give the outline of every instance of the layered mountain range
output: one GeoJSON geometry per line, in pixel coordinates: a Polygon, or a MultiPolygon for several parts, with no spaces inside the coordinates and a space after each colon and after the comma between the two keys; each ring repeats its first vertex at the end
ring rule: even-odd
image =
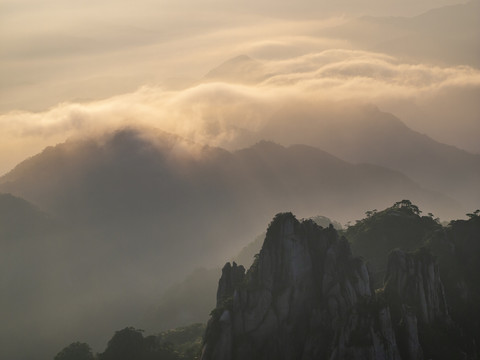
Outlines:
{"type": "MultiPolygon", "coordinates": [[[[264,131],[284,143],[294,143],[304,138],[305,143],[321,144],[354,161],[360,160],[350,137],[358,139],[358,146],[377,164],[390,159],[395,166],[405,165],[414,179],[379,165],[350,163],[317,148],[306,145],[283,146],[263,141],[241,150],[232,151],[195,144],[179,137],[154,130],[129,128],[99,136],[67,141],[24,161],[0,179],[0,192],[14,194],[0,198],[8,218],[1,230],[6,234],[2,246],[8,256],[3,262],[5,277],[1,287],[10,295],[3,300],[17,321],[15,326],[4,330],[5,339],[13,337],[3,349],[16,348],[24,321],[31,321],[43,335],[38,344],[65,343],[64,337],[76,337],[82,333],[95,346],[100,346],[113,328],[144,318],[146,311],[169,285],[182,279],[196,267],[220,263],[222,258],[228,258],[258,234],[270,215],[282,209],[292,210],[305,216],[323,213],[343,222],[360,216],[367,209],[381,208],[405,197],[443,218],[459,217],[469,208],[460,202],[476,203],[478,195],[474,185],[478,170],[477,156],[435,142],[410,130],[393,117],[389,120],[374,108],[363,111],[365,124],[372,120],[375,126],[361,136],[361,127],[350,126],[350,135],[320,121],[307,138],[308,125],[276,122],[291,137],[282,139],[284,132],[268,125],[264,131]],[[109,314],[111,321],[106,321],[94,331],[87,329],[86,323],[100,314],[109,314]],[[47,293],[56,295],[39,308],[19,299],[39,299],[47,293]],[[418,184],[432,183],[432,188],[444,190],[445,195],[418,184]],[[59,309],[57,318],[50,318],[53,309],[59,309]],[[75,310],[89,298],[89,305],[75,310]],[[68,313],[70,326],[63,323],[68,313]],[[21,265],[30,257],[29,266],[21,265]],[[389,146],[384,146],[387,138],[391,139],[389,146]],[[60,336],[55,328],[63,328],[60,336]]],[[[335,126],[342,126],[342,116],[335,126]]]]}
{"type": "Polygon", "coordinates": [[[435,63],[445,63],[459,65],[470,65],[478,68],[480,64],[479,52],[480,36],[476,30],[480,19],[480,1],[472,0],[465,3],[446,6],[434,9],[413,17],[378,17],[366,16],[354,19],[342,25],[328,29],[326,33],[330,35],[347,39],[365,48],[404,58],[418,60],[420,59],[435,63]]]}
{"type": "MultiPolygon", "coordinates": [[[[474,86],[463,89],[452,88],[451,92],[436,95],[433,100],[379,100],[381,109],[373,105],[360,105],[354,101],[318,103],[288,101],[270,116],[262,119],[253,131],[249,131],[237,122],[231,123],[227,121],[223,125],[225,133],[234,134],[233,140],[228,146],[235,148],[248,146],[253,142],[269,139],[281,145],[304,144],[319,148],[342,159],[355,163],[371,163],[399,171],[427,188],[436,190],[454,198],[467,207],[474,207],[480,200],[479,192],[473,190],[480,181],[480,158],[476,141],[479,131],[477,118],[478,110],[478,89],[474,86]],[[458,123],[450,121],[454,117],[458,118],[458,123]],[[473,149],[470,153],[464,149],[473,149]]],[[[270,82],[297,81],[288,77],[282,81],[282,70],[275,72],[262,63],[245,56],[239,56],[224,63],[207,74],[206,80],[216,81],[264,84],[270,82]]],[[[397,81],[392,74],[401,71],[385,65],[383,76],[374,70],[369,62],[359,56],[353,61],[356,66],[349,64],[339,65],[328,59],[329,55],[318,55],[320,59],[324,56],[327,60],[310,59],[315,65],[299,63],[295,70],[312,76],[310,67],[340,67],[333,76],[327,72],[324,76],[334,79],[347,77],[349,73],[358,71],[365,79],[390,78],[393,83],[397,81]]],[[[438,76],[411,74],[420,78],[417,82],[422,83],[422,77],[438,76]]]]}
{"type": "Polygon", "coordinates": [[[95,137],[67,141],[24,161],[0,179],[0,192],[13,194],[0,198],[5,208],[19,208],[12,222],[7,221],[2,231],[9,235],[1,243],[8,257],[3,263],[5,277],[1,285],[4,292],[10,294],[3,305],[16,310],[9,313],[17,319],[16,325],[2,330],[8,344],[4,348],[9,358],[20,351],[21,338],[14,334],[23,332],[23,323],[30,320],[43,336],[35,340],[47,348],[55,343],[65,343],[67,338],[85,337],[95,346],[101,346],[110,332],[125,323],[141,323],[146,311],[169,285],[182,279],[196,267],[219,263],[238,251],[260,232],[263,223],[279,209],[292,210],[304,215],[326,213],[342,221],[360,217],[365,209],[382,208],[399,199],[408,198],[443,217],[453,217],[464,212],[459,202],[446,195],[425,188],[401,173],[376,165],[350,163],[317,148],[305,145],[284,146],[264,141],[242,150],[232,151],[195,144],[177,136],[151,130],[129,128],[95,137]],[[86,325],[100,313],[109,319],[93,330],[86,325]],[[38,299],[49,293],[42,306],[34,306],[19,299],[38,299]]]}

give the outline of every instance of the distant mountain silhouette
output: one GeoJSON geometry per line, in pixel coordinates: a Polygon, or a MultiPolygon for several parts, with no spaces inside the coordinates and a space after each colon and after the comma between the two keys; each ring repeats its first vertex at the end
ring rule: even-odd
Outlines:
{"type": "Polygon", "coordinates": [[[246,55],[240,55],[228,60],[211,70],[204,76],[204,81],[226,81],[236,83],[256,83],[263,80],[268,76],[264,71],[262,63],[255,60],[246,55]]]}
{"type": "MultiPolygon", "coordinates": [[[[480,202],[480,192],[477,185],[480,181],[480,155],[472,153],[436,140],[427,134],[442,134],[453,128],[463,126],[466,130],[456,131],[452,138],[457,140],[460,135],[467,134],[468,142],[475,137],[477,127],[471,114],[462,120],[467,123],[457,124],[451,121],[450,112],[437,120],[439,124],[433,120],[439,109],[430,114],[433,118],[421,124],[420,128],[424,128],[431,124],[426,134],[413,130],[395,115],[381,110],[376,105],[359,105],[352,102],[326,103],[312,104],[292,101],[287,103],[268,119],[262,119],[263,123],[254,131],[243,129],[240,122],[224,123],[226,132],[236,134],[235,143],[247,146],[263,139],[268,139],[281,145],[304,144],[319,148],[335,156],[353,163],[371,163],[399,171],[426,188],[433,189],[449,196],[461,203],[463,209],[460,213],[444,215],[453,218],[460,216],[480,202]],[[439,127],[438,133],[435,127],[439,127]]],[[[477,108],[475,95],[479,90],[471,89],[463,92],[454,94],[445,99],[446,106],[465,105],[466,109],[457,110],[475,114],[477,108]]],[[[249,57],[242,56],[226,62],[226,69],[234,68],[235,77],[239,79],[250,77],[247,70],[242,73],[243,67],[234,65],[253,62],[249,57]]],[[[422,111],[428,108],[417,109],[411,104],[401,111],[411,112],[410,122],[421,117],[422,111]]],[[[449,13],[443,8],[421,15],[436,20],[438,15],[444,18],[449,13]]],[[[472,2],[465,5],[452,6],[466,12],[477,3],[472,2]]],[[[218,80],[222,80],[221,72],[215,72],[218,80]]],[[[435,106],[430,103],[429,107],[437,107],[441,105],[440,99],[435,106]]],[[[227,71],[224,80],[228,81],[231,75],[227,71]]],[[[264,77],[273,76],[265,73],[264,77]]]]}
{"type": "Polygon", "coordinates": [[[340,26],[323,31],[323,34],[347,39],[368,49],[381,52],[408,59],[432,62],[439,64],[464,65],[480,67],[480,33],[478,29],[480,22],[480,1],[473,0],[463,4],[452,5],[436,8],[414,17],[377,17],[367,16],[358,18],[340,26]]]}
{"type": "Polygon", "coordinates": [[[23,199],[14,196],[10,194],[4,194],[0,193],[0,239],[15,242],[24,241],[41,233],[45,233],[53,228],[54,222],[49,215],[43,212],[38,208],[23,199]]]}
{"type": "MultiPolygon", "coordinates": [[[[104,227],[126,216],[134,226],[138,218],[153,216],[157,218],[204,214],[206,209],[224,207],[230,209],[248,207],[252,200],[263,198],[267,205],[260,205],[269,211],[273,208],[296,205],[308,214],[321,212],[328,202],[340,210],[342,202],[352,204],[348,215],[342,210],[338,219],[345,219],[377,202],[378,194],[388,197],[387,204],[401,196],[409,195],[436,208],[441,204],[450,206],[455,204],[439,194],[426,191],[402,174],[377,166],[365,164],[354,165],[311,146],[295,145],[286,148],[272,142],[262,141],[249,148],[233,152],[193,144],[173,135],[162,133],[148,137],[141,130],[125,129],[111,134],[102,139],[91,139],[69,142],[45,149],[42,153],[23,162],[0,179],[0,190],[21,196],[40,207],[74,223],[104,227]],[[190,210],[184,209],[182,201],[187,201],[190,210]],[[217,204],[209,205],[214,200],[217,204]]],[[[385,156],[377,151],[380,146],[388,145],[399,153],[405,140],[400,131],[411,134],[400,122],[393,118],[384,128],[398,135],[400,144],[395,144],[393,139],[376,138],[368,155],[378,162],[385,156]]],[[[322,135],[319,128],[313,128],[310,137],[305,139],[308,144],[318,137],[318,143],[328,148],[337,142],[338,148],[344,148],[346,139],[335,131],[334,136],[322,135]]],[[[293,143],[300,134],[294,129],[303,127],[301,118],[296,124],[280,122],[278,128],[285,129],[293,143]]],[[[381,119],[364,131],[365,141],[375,136],[372,132],[379,131],[384,136],[381,119]]],[[[266,129],[275,138],[281,137],[273,127],[266,129]]],[[[406,162],[417,149],[412,144],[412,152],[402,157],[406,162]]],[[[353,146],[341,155],[350,155],[354,150],[353,146]]],[[[337,212],[329,206],[330,214],[335,217],[337,212]]]]}
{"type": "MultiPolygon", "coordinates": [[[[51,339],[47,323],[53,321],[52,314],[55,308],[58,314],[62,313],[58,300],[63,296],[56,297],[52,294],[60,295],[61,291],[69,292],[68,283],[59,280],[68,276],[69,268],[65,263],[66,257],[62,242],[62,230],[58,223],[49,215],[23,199],[7,194],[0,194],[0,271],[1,275],[0,280],[0,303],[2,324],[0,326],[0,357],[7,359],[20,359],[32,349],[37,349],[38,353],[44,355],[44,349],[48,349],[51,339]],[[36,335],[28,337],[28,351],[25,346],[25,338],[28,331],[36,335]]],[[[72,292],[68,296],[75,296],[72,292]]]]}
{"type": "MultiPolygon", "coordinates": [[[[290,144],[301,143],[321,148],[341,158],[355,163],[364,162],[381,165],[401,172],[425,187],[444,193],[461,202],[465,211],[477,206],[480,201],[480,192],[477,185],[480,181],[480,155],[472,154],[458,148],[440,143],[425,135],[412,130],[396,117],[388,113],[383,112],[372,106],[358,107],[348,106],[325,110],[320,107],[312,109],[286,108],[273,117],[259,133],[258,137],[266,137],[282,144],[290,144]]],[[[457,217],[462,215],[457,214],[449,217],[457,217]]]]}

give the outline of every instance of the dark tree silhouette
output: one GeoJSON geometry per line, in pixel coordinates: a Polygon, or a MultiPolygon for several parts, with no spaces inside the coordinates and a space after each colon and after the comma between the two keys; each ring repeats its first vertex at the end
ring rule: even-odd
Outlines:
{"type": "Polygon", "coordinates": [[[106,350],[101,354],[99,354],[99,360],[179,360],[180,358],[173,344],[166,342],[162,342],[160,338],[156,336],[143,337],[143,330],[136,329],[132,327],[128,327],[116,332],[112,338],[108,343],[106,350]]]}
{"type": "Polygon", "coordinates": [[[399,208],[403,209],[405,208],[411,210],[414,214],[419,215],[421,212],[418,207],[419,206],[414,205],[410,200],[402,200],[398,202],[397,202],[392,206],[395,208],[399,208]]]}
{"type": "Polygon", "coordinates": [[[480,209],[475,210],[473,213],[467,213],[466,215],[470,218],[474,218],[480,216],[480,209]]]}
{"type": "Polygon", "coordinates": [[[131,360],[143,358],[144,346],[144,338],[141,330],[136,329],[132,327],[128,327],[115,332],[114,336],[112,338],[108,343],[106,350],[100,356],[100,360],[131,360]]]}
{"type": "Polygon", "coordinates": [[[91,350],[90,346],[86,343],[74,342],[66,347],[62,350],[55,356],[54,360],[95,360],[91,350]]]}

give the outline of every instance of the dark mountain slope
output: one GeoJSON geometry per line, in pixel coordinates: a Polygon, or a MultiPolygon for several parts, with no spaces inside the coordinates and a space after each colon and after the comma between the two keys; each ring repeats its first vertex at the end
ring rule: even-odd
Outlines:
{"type": "Polygon", "coordinates": [[[50,216],[23,199],[7,194],[0,193],[0,237],[3,246],[8,242],[20,242],[32,237],[40,233],[45,233],[51,230],[54,226],[54,221],[50,216]]]}
{"type": "Polygon", "coordinates": [[[69,255],[63,245],[62,239],[65,231],[54,218],[23,199],[7,194],[0,194],[0,294],[0,317],[1,321],[0,330],[0,357],[7,359],[23,359],[27,351],[29,356],[34,354],[25,348],[26,336],[30,348],[43,355],[50,349],[51,341],[49,320],[54,323],[53,308],[62,313],[57,297],[63,291],[69,292],[70,289],[61,289],[66,283],[68,287],[70,268],[66,260],[69,255]],[[30,337],[31,332],[37,335],[30,337]]]}
{"type": "MultiPolygon", "coordinates": [[[[112,221],[122,224],[122,220],[135,224],[165,217],[177,218],[180,212],[192,222],[200,213],[204,215],[223,207],[237,212],[250,204],[252,199],[264,199],[259,205],[269,211],[273,208],[298,206],[302,212],[315,213],[327,209],[336,217],[336,210],[346,204],[351,209],[350,214],[343,209],[339,218],[344,218],[357,210],[368,208],[378,202],[379,194],[388,198],[380,203],[390,202],[401,197],[423,202],[436,209],[438,204],[456,206],[440,195],[423,190],[402,174],[372,165],[353,165],[312,147],[299,145],[286,148],[272,143],[262,142],[250,148],[232,153],[216,148],[202,147],[167,134],[146,137],[145,133],[135,130],[123,130],[110,135],[100,140],[89,140],[66,143],[46,150],[42,153],[22,163],[9,173],[0,179],[0,189],[23,197],[73,223],[92,224],[98,227],[109,227],[112,221]],[[340,205],[328,208],[329,202],[340,205]]],[[[203,222],[195,225],[201,227],[203,222]]]]}
{"type": "MultiPolygon", "coordinates": [[[[288,107],[274,117],[260,132],[260,137],[267,137],[283,144],[301,143],[320,148],[343,159],[356,163],[366,162],[379,165],[400,171],[423,186],[446,194],[460,201],[464,206],[463,213],[480,203],[480,192],[477,185],[480,181],[480,156],[438,142],[427,136],[411,130],[395,116],[380,111],[374,107],[358,107],[346,105],[340,109],[307,108],[301,109],[288,107]]],[[[455,214],[452,218],[461,216],[461,214],[455,214]]]]}

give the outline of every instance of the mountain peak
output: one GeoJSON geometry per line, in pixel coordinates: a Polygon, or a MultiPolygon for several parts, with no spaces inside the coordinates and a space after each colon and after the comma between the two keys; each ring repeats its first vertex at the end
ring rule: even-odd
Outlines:
{"type": "Polygon", "coordinates": [[[284,146],[272,141],[266,140],[261,140],[250,147],[250,149],[263,151],[268,150],[278,150],[283,149],[283,150],[287,149],[284,146]]]}
{"type": "Polygon", "coordinates": [[[206,80],[217,81],[231,81],[239,83],[255,83],[261,80],[264,76],[262,64],[246,55],[240,55],[226,61],[208,72],[204,77],[206,80]]]}
{"type": "Polygon", "coordinates": [[[243,267],[225,266],[219,284],[219,292],[224,300],[213,310],[206,332],[202,360],[247,359],[272,359],[279,360],[328,358],[333,359],[377,359],[423,358],[423,353],[428,354],[435,339],[426,339],[425,335],[436,321],[444,322],[446,330],[450,325],[445,296],[438,269],[431,255],[407,253],[397,250],[389,258],[389,274],[387,286],[375,293],[371,284],[369,271],[363,259],[352,257],[347,239],[339,236],[332,226],[323,230],[312,221],[297,221],[292,213],[282,213],[275,216],[268,229],[264,244],[254,263],[245,276],[243,267]]]}

